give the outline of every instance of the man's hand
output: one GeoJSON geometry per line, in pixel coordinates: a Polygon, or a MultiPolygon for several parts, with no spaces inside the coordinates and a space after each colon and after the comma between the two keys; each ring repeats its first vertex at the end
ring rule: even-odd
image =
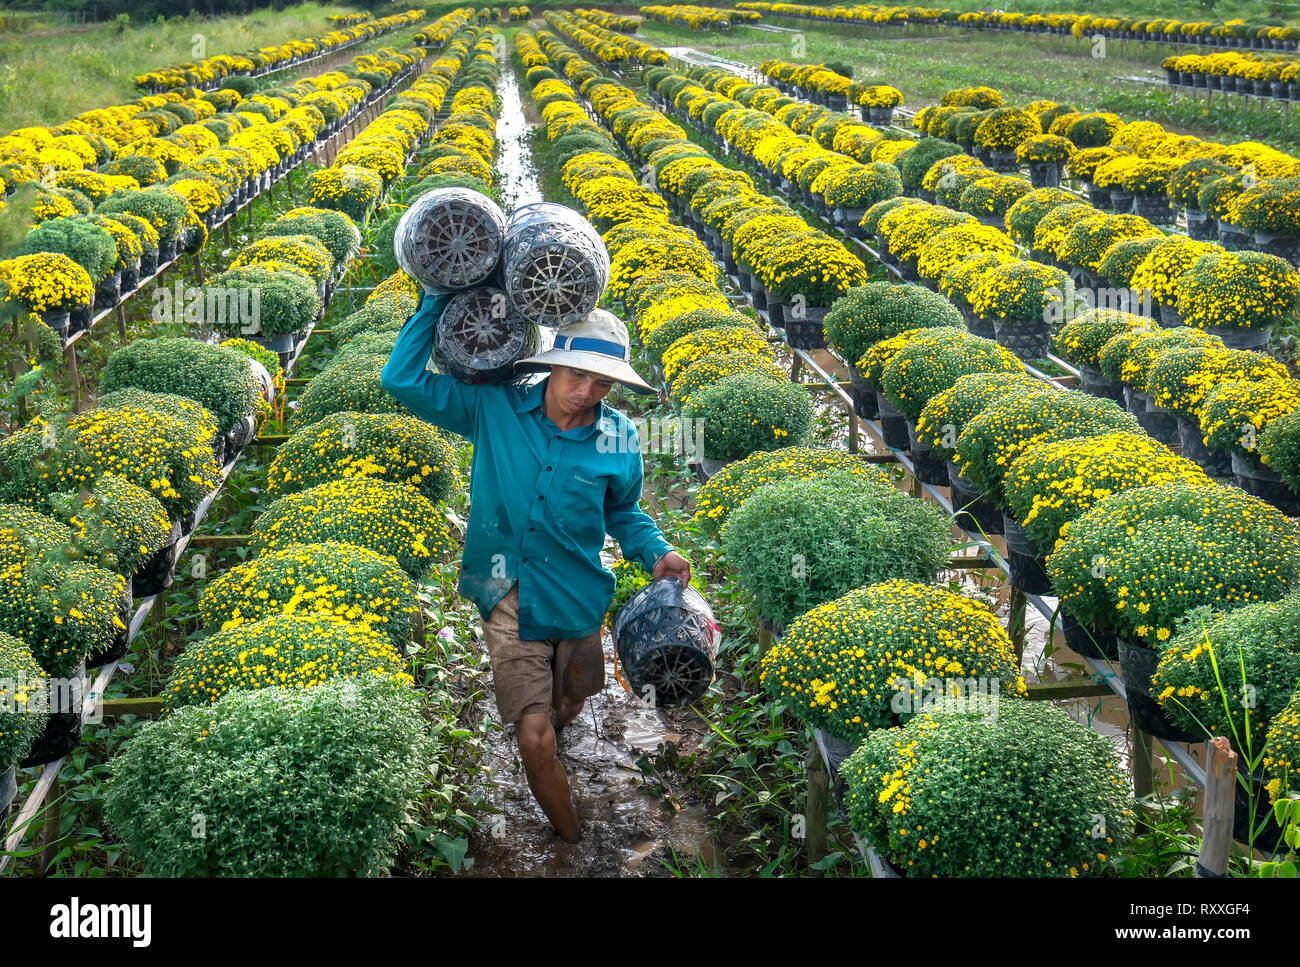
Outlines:
{"type": "Polygon", "coordinates": [[[688,561],[675,551],[669,550],[656,561],[653,572],[653,579],[668,576],[677,577],[684,586],[689,583],[691,572],[691,567],[688,561]]]}

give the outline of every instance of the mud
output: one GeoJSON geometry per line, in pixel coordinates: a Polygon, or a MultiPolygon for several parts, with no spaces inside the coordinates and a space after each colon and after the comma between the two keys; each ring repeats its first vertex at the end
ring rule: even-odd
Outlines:
{"type": "Polygon", "coordinates": [[[680,740],[660,711],[643,705],[615,679],[613,641],[607,631],[604,636],[606,685],[558,736],[558,756],[569,778],[582,826],[582,841],[568,845],[557,837],[531,795],[511,728],[502,726],[491,691],[486,705],[495,726],[489,745],[493,785],[485,793],[499,815],[489,816],[482,829],[472,835],[468,855],[474,862],[464,875],[499,877],[638,877],[670,875],[663,862],[670,862],[674,853],[686,863],[697,857],[711,870],[715,858],[702,806],[681,808],[653,779],[644,777],[636,761],[680,740]]]}

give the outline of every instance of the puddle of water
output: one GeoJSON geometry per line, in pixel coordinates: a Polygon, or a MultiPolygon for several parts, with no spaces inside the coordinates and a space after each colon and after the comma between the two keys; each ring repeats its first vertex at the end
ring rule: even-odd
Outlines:
{"type": "Polygon", "coordinates": [[[496,135],[499,148],[497,168],[504,205],[507,212],[522,205],[544,200],[538,181],[537,173],[528,144],[529,126],[525,117],[518,79],[513,68],[501,73],[497,89],[502,101],[502,109],[496,125],[496,135]]]}

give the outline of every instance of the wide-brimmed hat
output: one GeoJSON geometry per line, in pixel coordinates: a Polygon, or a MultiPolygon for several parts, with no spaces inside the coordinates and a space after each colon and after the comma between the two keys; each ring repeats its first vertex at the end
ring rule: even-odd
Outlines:
{"type": "Polygon", "coordinates": [[[554,347],[546,352],[518,361],[514,364],[516,370],[533,371],[544,371],[553,365],[567,366],[604,376],[622,383],[643,394],[657,394],[657,390],[640,378],[630,365],[630,348],[626,325],[609,311],[594,309],[581,319],[556,329],[554,347]]]}

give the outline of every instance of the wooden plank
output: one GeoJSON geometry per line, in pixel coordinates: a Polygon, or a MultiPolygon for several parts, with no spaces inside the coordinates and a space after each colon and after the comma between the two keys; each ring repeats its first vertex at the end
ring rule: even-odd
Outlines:
{"type": "MultiPolygon", "coordinates": [[[[810,865],[824,859],[826,852],[830,778],[828,769],[816,741],[810,743],[805,762],[808,782],[805,812],[805,824],[807,858],[810,865]]],[[[817,871],[809,871],[815,876],[822,875],[817,871]]]]}
{"type": "Polygon", "coordinates": [[[1052,701],[1071,698],[1109,696],[1112,690],[1104,682],[1090,681],[1063,681],[1059,682],[1034,683],[1027,684],[1027,700],[1052,701]]]}
{"type": "Polygon", "coordinates": [[[1207,745],[1208,757],[1203,805],[1202,846],[1195,870],[1196,878],[1220,878],[1226,876],[1229,852],[1233,839],[1233,821],[1237,766],[1237,757],[1224,736],[1211,738],[1207,745]]]}
{"type": "Polygon", "coordinates": [[[134,698],[105,699],[102,703],[102,712],[104,716],[116,716],[132,714],[150,718],[156,718],[162,713],[162,699],[158,697],[138,697],[134,698]]]}
{"type": "Polygon", "coordinates": [[[234,534],[232,535],[192,535],[190,542],[191,547],[207,547],[217,549],[243,546],[252,540],[252,534],[234,534]]]}

